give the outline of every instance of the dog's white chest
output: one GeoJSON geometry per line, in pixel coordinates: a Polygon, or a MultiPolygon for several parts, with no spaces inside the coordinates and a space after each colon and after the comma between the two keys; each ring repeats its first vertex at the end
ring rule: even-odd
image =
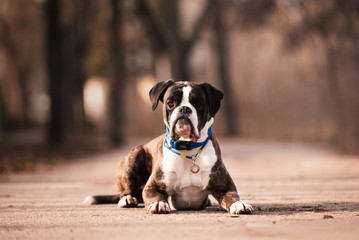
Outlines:
{"type": "Polygon", "coordinates": [[[166,185],[166,191],[172,198],[172,203],[175,203],[177,209],[182,208],[188,209],[195,208],[199,208],[208,195],[206,190],[211,172],[213,166],[217,160],[214,148],[211,140],[210,139],[206,146],[199,155],[195,162],[199,167],[199,173],[192,173],[191,169],[193,166],[192,160],[180,156],[172,152],[168,149],[164,147],[163,154],[163,162],[164,182],[166,185]]]}

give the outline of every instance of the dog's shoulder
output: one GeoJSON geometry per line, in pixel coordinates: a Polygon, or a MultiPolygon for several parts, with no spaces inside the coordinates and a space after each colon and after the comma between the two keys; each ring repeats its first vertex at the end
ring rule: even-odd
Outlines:
{"type": "Polygon", "coordinates": [[[154,167],[157,160],[163,157],[163,143],[165,136],[165,134],[162,134],[144,145],[143,146],[146,150],[152,157],[152,164],[154,167]]]}
{"type": "Polygon", "coordinates": [[[153,139],[144,145],[144,148],[148,149],[148,151],[152,152],[150,153],[156,152],[160,149],[162,149],[163,142],[165,137],[165,134],[163,134],[153,139]]]}

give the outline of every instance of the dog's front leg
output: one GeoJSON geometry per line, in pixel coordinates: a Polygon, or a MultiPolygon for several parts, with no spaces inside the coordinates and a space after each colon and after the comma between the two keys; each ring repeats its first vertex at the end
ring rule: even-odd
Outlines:
{"type": "Polygon", "coordinates": [[[144,188],[143,193],[143,198],[147,212],[147,213],[156,214],[166,214],[170,212],[170,208],[168,202],[168,195],[165,190],[166,187],[164,183],[162,182],[161,177],[163,175],[161,170],[158,170],[150,176],[150,177],[144,188]]]}
{"type": "Polygon", "coordinates": [[[227,192],[221,196],[217,196],[217,200],[219,200],[220,206],[232,214],[249,214],[253,212],[253,207],[244,201],[240,200],[237,192],[235,191],[229,191],[227,192]]]}
{"type": "Polygon", "coordinates": [[[209,192],[213,195],[219,203],[222,208],[226,210],[232,214],[248,214],[253,212],[252,206],[243,201],[241,201],[238,194],[234,183],[232,179],[226,169],[223,163],[219,159],[213,168],[208,187],[207,188],[209,192]]]}

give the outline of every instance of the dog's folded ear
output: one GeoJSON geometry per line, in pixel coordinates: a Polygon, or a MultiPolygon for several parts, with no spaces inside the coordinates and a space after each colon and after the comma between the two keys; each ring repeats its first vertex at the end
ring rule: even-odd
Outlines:
{"type": "Polygon", "coordinates": [[[170,80],[160,82],[158,83],[150,90],[149,95],[152,105],[152,110],[154,110],[157,108],[159,100],[163,102],[163,98],[165,93],[168,88],[169,87],[175,84],[175,83],[172,79],[168,79],[170,80]]]}
{"type": "Polygon", "coordinates": [[[203,84],[199,84],[205,91],[209,108],[209,112],[211,116],[212,117],[216,116],[215,115],[218,111],[221,105],[221,100],[222,100],[224,96],[223,92],[218,89],[207,83],[201,83],[203,84]]]}

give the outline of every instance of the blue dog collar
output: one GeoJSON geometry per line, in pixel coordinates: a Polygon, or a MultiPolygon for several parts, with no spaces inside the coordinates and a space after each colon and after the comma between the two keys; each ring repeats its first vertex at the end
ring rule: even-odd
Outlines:
{"type": "MultiPolygon", "coordinates": [[[[206,140],[202,142],[184,141],[173,141],[171,137],[170,136],[168,127],[165,124],[166,129],[165,146],[166,147],[172,151],[177,150],[190,150],[201,147],[200,148],[201,151],[205,146],[209,140],[211,136],[212,132],[212,126],[209,127],[207,132],[207,136],[206,140]]],[[[182,155],[180,154],[179,154],[177,155],[182,155]]],[[[189,158],[192,159],[192,158],[193,157],[189,158]]]]}

